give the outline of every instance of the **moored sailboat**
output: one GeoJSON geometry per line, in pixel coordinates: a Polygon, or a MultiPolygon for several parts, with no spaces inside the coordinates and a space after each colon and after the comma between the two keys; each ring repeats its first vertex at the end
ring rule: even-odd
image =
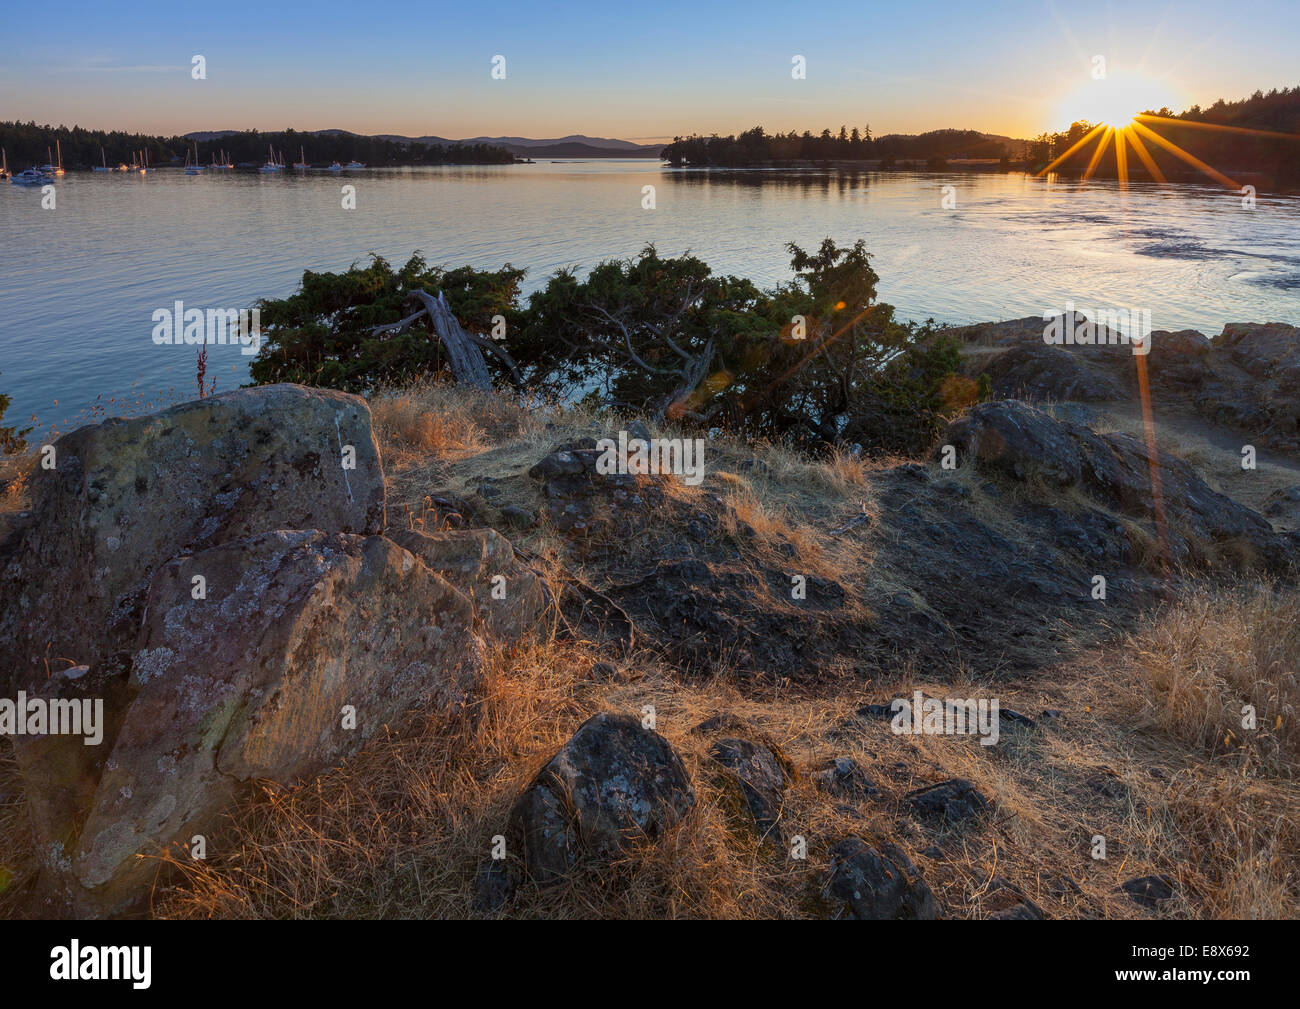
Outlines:
{"type": "Polygon", "coordinates": [[[267,174],[283,171],[284,166],[282,161],[277,161],[273,147],[269,147],[269,159],[264,165],[259,168],[259,172],[267,174]]]}

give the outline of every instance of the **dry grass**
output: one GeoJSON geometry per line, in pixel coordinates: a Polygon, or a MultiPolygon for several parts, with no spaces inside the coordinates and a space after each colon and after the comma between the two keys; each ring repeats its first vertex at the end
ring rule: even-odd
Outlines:
{"type": "MultiPolygon", "coordinates": [[[[698,701],[682,704],[676,687],[654,671],[640,671],[625,684],[596,684],[583,676],[600,655],[587,643],[551,643],[496,657],[485,693],[473,717],[450,724],[431,718],[409,732],[375,740],[351,761],[297,790],[269,790],[237,811],[226,830],[210,841],[208,861],[170,863],[185,878],[180,888],[160,893],[154,913],[179,917],[394,917],[439,918],[472,916],[473,876],[496,834],[504,833],[510,805],[532,776],[586,717],[602,709],[639,712],[645,702],[657,705],[661,728],[695,766],[700,746],[688,733],[698,701]]],[[[546,892],[526,888],[515,911],[529,917],[743,917],[791,912],[786,900],[762,885],[764,873],[753,844],[731,844],[715,786],[696,770],[700,806],[671,836],[613,866],[583,873],[546,892]]]]}
{"type": "Polygon", "coordinates": [[[26,508],[29,502],[29,493],[30,481],[37,462],[37,456],[35,451],[19,455],[0,455],[0,517],[26,508]]]}
{"type": "Polygon", "coordinates": [[[1132,641],[1133,659],[1142,675],[1124,684],[1135,725],[1153,728],[1212,758],[1224,755],[1270,775],[1295,777],[1300,769],[1300,682],[1300,600],[1294,591],[1281,591],[1271,584],[1245,585],[1235,592],[1200,589],[1187,593],[1177,605],[1157,617],[1141,638],[1132,641]],[[1243,726],[1250,708],[1255,727],[1243,726]]]}
{"type": "Polygon", "coordinates": [[[439,460],[454,461],[482,453],[495,444],[530,433],[538,426],[527,409],[503,395],[479,392],[431,381],[380,391],[371,401],[373,425],[387,461],[392,455],[394,462],[431,455],[439,460]]]}
{"type": "Polygon", "coordinates": [[[0,735],[0,918],[8,917],[22,908],[24,895],[20,885],[33,874],[35,864],[35,855],[30,841],[31,831],[22,797],[22,782],[9,740],[0,735]]]}
{"type": "Polygon", "coordinates": [[[555,889],[522,891],[506,914],[535,918],[808,917],[826,913],[818,898],[830,844],[853,833],[874,844],[897,843],[921,869],[950,917],[982,918],[1019,900],[1004,880],[1055,917],[1133,918],[1150,915],[1116,889],[1125,879],[1162,871],[1176,878],[1181,895],[1162,915],[1201,918],[1283,918],[1300,916],[1300,828],[1294,815],[1300,800],[1293,778],[1267,772],[1258,758],[1214,751],[1189,709],[1167,701],[1188,694],[1186,679],[1207,680],[1206,697],[1231,697],[1229,661],[1253,640],[1251,669],[1275,670],[1295,659],[1295,634],[1263,644],[1300,604],[1295,592],[1268,603],[1252,593],[1224,598],[1197,591],[1113,651],[1089,656],[1031,683],[932,682],[905,668],[889,681],[755,700],[724,669],[708,680],[683,682],[644,654],[622,662],[612,680],[592,680],[586,672],[602,655],[593,642],[541,643],[497,661],[476,719],[449,725],[431,719],[408,733],[377,740],[349,763],[294,791],[275,791],[244,807],[210,846],[208,863],[182,865],[182,887],[160,895],[156,913],[187,917],[469,917],[474,871],[520,790],[583,719],[599,709],[632,713],[654,704],[660,730],[682,754],[700,797],[696,808],[672,835],[610,867],[585,869],[555,889]],[[747,832],[707,755],[712,739],[689,730],[715,712],[731,712],[777,743],[799,771],[785,798],[783,830],[807,838],[809,858],[799,861],[747,832]],[[1032,730],[1004,728],[1000,745],[985,748],[972,738],[896,736],[884,720],[855,718],[856,705],[909,694],[916,687],[938,696],[989,697],[1036,716],[1043,706],[1063,709],[1063,720],[1032,730]],[[909,789],[952,777],[968,778],[994,803],[979,824],[950,827],[915,822],[897,804],[909,789]],[[854,756],[882,792],[853,813],[815,787],[809,773],[831,756],[854,756]],[[1134,689],[1152,710],[1135,725],[1134,689]],[[1091,858],[1092,839],[1106,837],[1107,859],[1091,858]],[[1115,781],[1117,795],[1100,794],[1090,781],[1115,781]]]}

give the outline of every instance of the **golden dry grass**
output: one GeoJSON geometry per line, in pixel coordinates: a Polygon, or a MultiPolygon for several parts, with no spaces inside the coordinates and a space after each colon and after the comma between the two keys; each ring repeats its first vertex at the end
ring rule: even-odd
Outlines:
{"type": "Polygon", "coordinates": [[[1295,593],[1269,584],[1252,584],[1231,592],[1201,588],[1183,595],[1178,606],[1158,616],[1141,639],[1133,640],[1133,660],[1143,675],[1122,684],[1135,726],[1152,728],[1212,758],[1224,755],[1270,775],[1295,777],[1300,769],[1300,683],[1300,610],[1295,593]]]}
{"type": "MultiPolygon", "coordinates": [[[[599,709],[635,713],[653,704],[659,729],[681,753],[698,790],[697,808],[672,835],[610,867],[586,869],[552,890],[526,887],[506,914],[535,918],[814,917],[827,912],[818,900],[829,845],[853,833],[874,844],[897,843],[920,868],[951,917],[983,918],[1016,902],[1004,879],[1054,917],[1133,918],[1148,913],[1116,889],[1125,879],[1162,871],[1176,878],[1181,895],[1163,915],[1202,918],[1282,918],[1300,915],[1300,829],[1294,815],[1300,799],[1294,780],[1237,751],[1218,753],[1177,700],[1189,689],[1170,670],[1201,681],[1214,669],[1209,697],[1230,696],[1228,669],[1242,645],[1300,613],[1300,598],[1293,590],[1267,605],[1252,593],[1215,595],[1206,590],[1167,610],[1125,643],[1017,685],[983,683],[973,677],[935,683],[906,668],[887,681],[754,699],[723,669],[710,679],[683,682],[646,654],[622,661],[612,679],[591,679],[587,671],[603,656],[593,642],[543,642],[497,660],[475,720],[449,725],[430,719],[407,734],[376,740],[354,759],[299,790],[271,792],[244,807],[211,846],[209,861],[184,865],[181,887],[160,895],[157,914],[187,917],[471,917],[472,876],[520,789],[584,719],[599,709]],[[799,771],[785,799],[784,830],[808,839],[807,860],[759,842],[742,827],[706,753],[713,738],[689,730],[719,711],[734,714],[777,743],[799,771]],[[915,687],[939,696],[990,697],[1035,716],[1046,706],[1064,711],[1062,721],[1031,730],[1005,728],[999,746],[985,748],[972,738],[896,736],[885,721],[854,717],[856,705],[909,694],[915,687]],[[942,827],[914,822],[896,804],[905,791],[951,777],[966,777],[994,802],[991,814],[979,825],[942,827]],[[856,816],[816,787],[809,773],[831,756],[854,756],[883,793],[859,804],[856,816]],[[1091,858],[1093,838],[1106,837],[1107,859],[1091,858]],[[1100,777],[1120,790],[1109,796],[1089,783],[1100,777]]],[[[1267,646],[1251,668],[1272,671],[1300,660],[1294,632],[1267,646]]]]}

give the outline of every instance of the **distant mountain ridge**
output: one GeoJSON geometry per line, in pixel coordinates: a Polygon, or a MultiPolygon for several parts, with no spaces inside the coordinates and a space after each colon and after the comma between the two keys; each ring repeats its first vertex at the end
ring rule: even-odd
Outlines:
{"type": "MultiPolygon", "coordinates": [[[[372,136],[377,139],[406,144],[412,143],[448,145],[481,143],[502,147],[518,157],[567,157],[604,158],[637,157],[646,158],[659,157],[665,144],[640,144],[613,138],[599,138],[577,135],[548,139],[480,136],[456,140],[432,135],[413,137],[392,134],[366,135],[335,129],[304,131],[304,136],[348,136],[359,137],[372,136]]],[[[244,132],[235,130],[193,132],[184,135],[187,139],[206,142],[244,132]]]]}

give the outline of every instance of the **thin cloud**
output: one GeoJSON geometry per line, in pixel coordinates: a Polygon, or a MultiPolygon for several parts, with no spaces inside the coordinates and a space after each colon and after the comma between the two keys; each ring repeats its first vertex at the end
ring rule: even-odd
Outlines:
{"type": "Polygon", "coordinates": [[[68,67],[54,68],[56,72],[69,73],[103,72],[116,73],[170,73],[190,70],[188,65],[81,65],[68,67]]]}

